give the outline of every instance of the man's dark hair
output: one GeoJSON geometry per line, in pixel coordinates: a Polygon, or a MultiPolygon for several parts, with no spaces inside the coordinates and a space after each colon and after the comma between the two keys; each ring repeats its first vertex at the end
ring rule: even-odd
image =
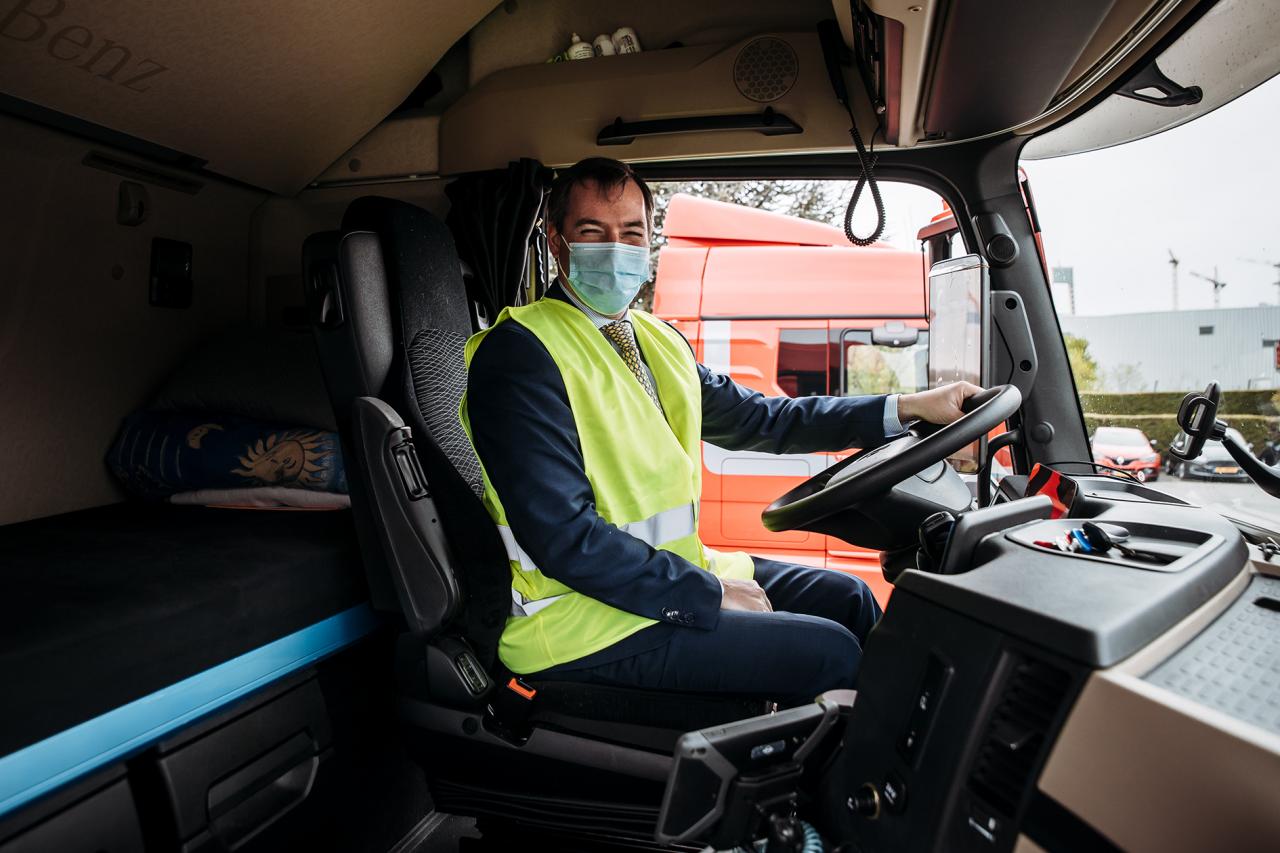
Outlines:
{"type": "Polygon", "coordinates": [[[594,183],[602,194],[611,194],[622,189],[629,180],[639,187],[643,197],[648,227],[652,232],[653,210],[652,194],[646,183],[628,164],[610,158],[592,157],[582,160],[557,174],[548,197],[548,219],[562,233],[572,187],[586,183],[594,183]]]}

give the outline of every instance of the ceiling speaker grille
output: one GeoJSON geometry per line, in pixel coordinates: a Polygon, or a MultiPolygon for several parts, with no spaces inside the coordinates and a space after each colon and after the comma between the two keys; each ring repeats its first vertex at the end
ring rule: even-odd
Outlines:
{"type": "Polygon", "coordinates": [[[795,84],[798,74],[798,61],[796,53],[789,43],[778,38],[764,37],[753,40],[742,49],[735,60],[733,69],[735,86],[743,96],[753,101],[761,103],[775,101],[789,92],[795,84]]]}

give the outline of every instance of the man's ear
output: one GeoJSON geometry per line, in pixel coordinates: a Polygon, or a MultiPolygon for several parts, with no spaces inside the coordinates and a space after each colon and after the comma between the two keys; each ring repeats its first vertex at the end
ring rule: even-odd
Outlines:
{"type": "Polygon", "coordinates": [[[565,248],[564,241],[561,234],[554,224],[549,221],[546,226],[546,230],[549,248],[556,260],[558,266],[567,269],[568,258],[564,256],[565,248]]]}

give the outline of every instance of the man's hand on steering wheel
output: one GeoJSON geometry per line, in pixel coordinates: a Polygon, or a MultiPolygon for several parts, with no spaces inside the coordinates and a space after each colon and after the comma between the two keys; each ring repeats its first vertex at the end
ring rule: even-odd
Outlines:
{"type": "MultiPolygon", "coordinates": [[[[913,476],[919,475],[983,436],[1015,414],[1021,406],[1022,396],[1016,385],[1006,384],[983,390],[969,383],[961,382],[928,391],[899,397],[899,420],[920,419],[903,434],[879,446],[856,453],[818,473],[778,498],[762,514],[762,522],[769,531],[808,530],[831,534],[831,530],[824,527],[825,520],[866,503],[876,501],[913,476]],[[926,424],[921,421],[947,421],[946,425],[926,424]]],[[[955,476],[956,495],[966,507],[973,501],[966,485],[955,476]]],[[[940,474],[925,481],[936,482],[940,474]]]]}
{"type": "Polygon", "coordinates": [[[943,425],[952,423],[965,415],[961,407],[965,400],[984,391],[978,386],[962,380],[930,390],[900,395],[898,399],[898,415],[900,422],[905,424],[910,420],[919,419],[930,423],[943,425]]]}

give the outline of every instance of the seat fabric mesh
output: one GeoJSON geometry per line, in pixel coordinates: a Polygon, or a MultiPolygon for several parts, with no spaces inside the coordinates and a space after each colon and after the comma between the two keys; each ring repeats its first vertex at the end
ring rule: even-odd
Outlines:
{"type": "Polygon", "coordinates": [[[416,401],[431,436],[478,498],[484,494],[481,467],[459,418],[458,411],[467,382],[464,351],[465,339],[455,332],[439,329],[424,329],[417,333],[408,347],[409,364],[414,386],[416,401]]]}

